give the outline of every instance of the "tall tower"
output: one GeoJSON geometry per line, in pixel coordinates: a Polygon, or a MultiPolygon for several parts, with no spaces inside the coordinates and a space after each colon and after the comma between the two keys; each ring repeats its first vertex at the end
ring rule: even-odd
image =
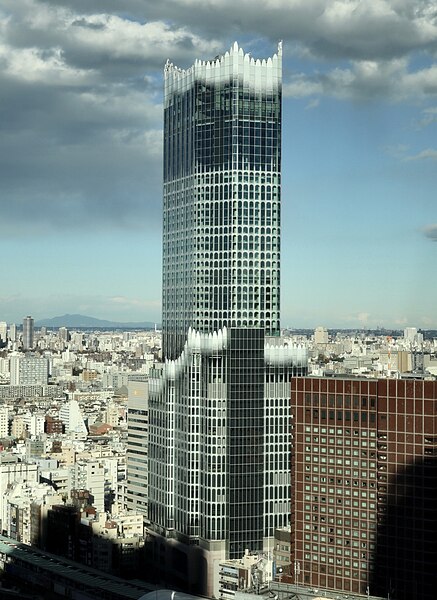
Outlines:
{"type": "Polygon", "coordinates": [[[34,319],[30,316],[28,316],[23,319],[23,349],[26,350],[32,349],[34,346],[34,319]]]}
{"type": "MultiPolygon", "coordinates": [[[[228,52],[209,61],[197,60],[189,70],[181,70],[168,62],[165,68],[164,137],[163,302],[163,366],[151,373],[149,396],[149,517],[154,533],[205,551],[207,566],[207,587],[193,581],[192,591],[213,592],[210,584],[213,560],[242,557],[246,548],[257,553],[268,548],[276,526],[286,525],[289,518],[290,462],[289,449],[285,441],[289,424],[290,375],[305,372],[307,361],[305,349],[283,345],[280,336],[279,292],[280,274],[281,81],[282,46],[271,59],[254,60],[235,44],[228,52]]],[[[190,580],[191,574],[180,573],[181,582],[190,580]]]]}
{"type": "Polygon", "coordinates": [[[266,60],[254,60],[235,44],[229,52],[211,61],[197,61],[189,70],[180,70],[168,62],[165,69],[164,128],[164,221],[163,244],[163,312],[164,356],[173,359],[179,356],[186,340],[189,326],[201,332],[217,331],[224,327],[262,327],[268,335],[279,335],[280,220],[282,48],[280,44],[277,54],[266,60]]]}

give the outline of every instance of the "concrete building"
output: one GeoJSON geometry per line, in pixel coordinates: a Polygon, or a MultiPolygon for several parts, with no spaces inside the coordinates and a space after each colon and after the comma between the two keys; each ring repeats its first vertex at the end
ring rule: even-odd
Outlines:
{"type": "Polygon", "coordinates": [[[148,414],[148,382],[131,382],[128,386],[128,435],[126,457],[127,476],[126,489],[126,507],[130,510],[140,512],[147,517],[148,511],[148,427],[149,423],[148,414]]]}
{"type": "Polygon", "coordinates": [[[322,327],[317,327],[314,332],[314,341],[315,345],[324,345],[328,344],[329,341],[328,330],[322,327]]]}
{"type": "Polygon", "coordinates": [[[71,399],[64,402],[59,411],[59,418],[63,423],[65,427],[65,432],[69,434],[73,434],[77,437],[82,438],[86,437],[87,433],[87,429],[79,405],[78,401],[74,399],[71,399]]]}
{"type": "Polygon", "coordinates": [[[294,448],[292,466],[291,559],[291,582],[313,587],[353,593],[370,594],[402,600],[413,598],[428,600],[435,598],[435,561],[437,554],[437,538],[435,528],[435,483],[437,479],[437,381],[391,380],[330,379],[308,378],[292,379],[292,403],[294,448]]]}
{"type": "Polygon", "coordinates": [[[6,504],[5,497],[7,490],[11,488],[15,484],[27,482],[29,484],[37,484],[39,477],[39,471],[36,464],[28,464],[22,461],[15,455],[4,453],[0,453],[0,518],[2,522],[0,525],[2,532],[6,527],[5,523],[6,519],[6,504]]]}
{"type": "Polygon", "coordinates": [[[98,513],[103,513],[105,508],[105,468],[101,461],[89,460],[91,461],[77,460],[69,469],[70,476],[69,481],[69,487],[70,495],[72,490],[88,490],[92,496],[92,504],[98,513]]]}
{"type": "Polygon", "coordinates": [[[404,329],[404,339],[408,347],[419,347],[423,342],[423,333],[418,332],[417,328],[413,327],[408,327],[404,329]]]}
{"type": "Polygon", "coordinates": [[[3,438],[8,436],[10,432],[9,415],[9,408],[6,406],[1,406],[0,409],[0,438],[3,438]]]}
{"type": "Polygon", "coordinates": [[[11,385],[14,386],[22,385],[41,386],[47,385],[48,381],[48,360],[46,357],[42,357],[32,354],[12,354],[10,358],[10,363],[11,385]]]}
{"type": "Polygon", "coordinates": [[[306,349],[285,345],[280,337],[280,220],[282,47],[269,59],[256,61],[235,44],[228,52],[212,61],[197,60],[189,70],[181,70],[168,62],[165,68],[164,129],[163,332],[163,365],[149,373],[149,517],[155,542],[157,568],[179,585],[193,592],[211,594],[215,561],[240,558],[246,549],[257,554],[272,545],[275,527],[287,525],[290,508],[289,492],[290,448],[286,442],[289,419],[289,377],[307,369],[306,349]],[[162,544],[167,545],[163,559],[159,550],[162,544]]]}
{"type": "Polygon", "coordinates": [[[60,327],[58,330],[58,335],[59,339],[63,344],[64,347],[66,347],[67,343],[69,340],[69,332],[67,328],[65,327],[60,327]]]}
{"type": "Polygon", "coordinates": [[[267,591],[269,581],[271,581],[271,561],[267,560],[265,556],[253,555],[246,551],[244,555],[239,559],[220,561],[216,573],[217,587],[216,585],[214,597],[220,600],[231,600],[247,597],[251,599],[256,598],[260,592],[267,591]]]}
{"type": "Polygon", "coordinates": [[[0,321],[0,342],[1,342],[5,343],[7,340],[7,323],[3,321],[0,321]]]}
{"type": "Polygon", "coordinates": [[[11,323],[9,329],[9,339],[11,342],[15,342],[17,338],[16,328],[16,324],[15,323],[11,323]]]}
{"type": "Polygon", "coordinates": [[[277,580],[281,581],[283,576],[290,572],[291,539],[291,527],[287,526],[276,530],[275,535],[273,551],[274,571],[274,575],[277,580]]]}

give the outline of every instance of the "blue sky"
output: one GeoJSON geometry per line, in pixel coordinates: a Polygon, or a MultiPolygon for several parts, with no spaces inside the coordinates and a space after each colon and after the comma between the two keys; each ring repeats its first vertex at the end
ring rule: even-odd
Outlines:
{"type": "Polygon", "coordinates": [[[160,320],[161,286],[161,233],[162,71],[166,59],[187,68],[196,57],[208,58],[227,50],[236,39],[255,56],[266,57],[274,53],[278,39],[284,39],[282,279],[282,325],[294,327],[437,327],[437,63],[437,16],[434,3],[423,0],[267,0],[242,0],[237,4],[228,0],[163,0],[157,4],[141,0],[3,0],[0,13],[0,320],[19,323],[27,313],[38,319],[70,312],[123,321],[160,320]]]}

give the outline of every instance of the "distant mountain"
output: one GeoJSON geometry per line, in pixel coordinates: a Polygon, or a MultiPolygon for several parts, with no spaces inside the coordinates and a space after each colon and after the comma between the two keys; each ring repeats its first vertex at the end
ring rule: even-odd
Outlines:
{"type": "Polygon", "coordinates": [[[40,320],[35,322],[35,327],[40,327],[57,328],[61,327],[74,328],[97,328],[101,329],[108,328],[110,329],[115,328],[138,329],[143,328],[154,328],[156,323],[150,322],[119,322],[99,319],[83,315],[75,314],[66,314],[64,315],[40,320]]]}

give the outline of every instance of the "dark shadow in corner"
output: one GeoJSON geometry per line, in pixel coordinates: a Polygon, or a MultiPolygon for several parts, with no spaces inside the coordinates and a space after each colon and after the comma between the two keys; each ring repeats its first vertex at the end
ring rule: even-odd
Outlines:
{"type": "Polygon", "coordinates": [[[389,483],[386,491],[384,482],[378,481],[378,522],[376,551],[369,585],[371,594],[394,600],[435,600],[437,596],[437,445],[430,447],[427,455],[400,471],[393,482],[389,483]]]}

